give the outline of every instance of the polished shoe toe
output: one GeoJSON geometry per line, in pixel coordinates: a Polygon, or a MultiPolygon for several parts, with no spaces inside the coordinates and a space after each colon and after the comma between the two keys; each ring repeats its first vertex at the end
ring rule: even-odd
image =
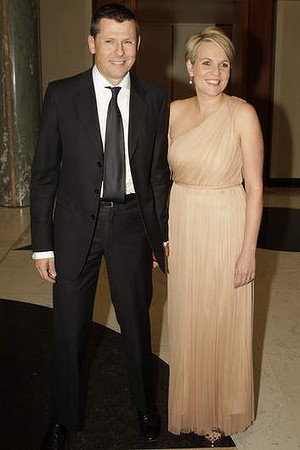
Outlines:
{"type": "Polygon", "coordinates": [[[151,412],[146,414],[140,413],[138,413],[138,417],[139,425],[141,431],[145,438],[148,442],[152,442],[156,441],[159,435],[160,429],[160,420],[158,414],[155,412],[151,412]]]}
{"type": "Polygon", "coordinates": [[[50,425],[47,432],[45,437],[40,447],[40,450],[63,450],[65,447],[66,437],[67,431],[66,433],[66,428],[64,425],[60,424],[50,424],[50,425]]]}

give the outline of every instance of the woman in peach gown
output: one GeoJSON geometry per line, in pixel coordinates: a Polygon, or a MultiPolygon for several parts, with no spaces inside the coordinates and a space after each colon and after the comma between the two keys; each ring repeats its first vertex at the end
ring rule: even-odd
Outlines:
{"type": "Polygon", "coordinates": [[[221,30],[211,27],[188,39],[186,50],[186,64],[189,75],[194,84],[196,96],[172,102],[170,111],[169,148],[169,160],[173,181],[170,199],[170,222],[168,294],[169,298],[170,380],[169,391],[169,431],[176,434],[193,432],[205,436],[211,446],[217,446],[224,436],[245,430],[254,420],[252,346],[253,297],[253,282],[255,275],[255,252],[262,211],[262,185],[263,143],[260,125],[254,108],[244,100],[224,94],[229,78],[234,52],[233,44],[221,30]]]}

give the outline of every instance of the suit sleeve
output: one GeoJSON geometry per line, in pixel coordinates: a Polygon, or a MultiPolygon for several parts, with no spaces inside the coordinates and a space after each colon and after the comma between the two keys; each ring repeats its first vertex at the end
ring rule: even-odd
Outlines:
{"type": "Polygon", "coordinates": [[[43,103],[41,123],[39,135],[32,165],[30,199],[32,246],[33,251],[37,252],[54,250],[53,239],[53,213],[61,161],[61,140],[58,123],[57,109],[55,104],[54,85],[50,83],[47,89],[43,103]]]}
{"type": "Polygon", "coordinates": [[[151,172],[151,179],[152,187],[155,199],[156,212],[161,228],[163,238],[164,242],[168,240],[168,214],[167,205],[170,183],[170,175],[167,157],[167,144],[168,116],[168,105],[166,91],[164,91],[164,95],[162,97],[160,112],[158,121],[157,130],[154,146],[154,153],[151,172]]]}

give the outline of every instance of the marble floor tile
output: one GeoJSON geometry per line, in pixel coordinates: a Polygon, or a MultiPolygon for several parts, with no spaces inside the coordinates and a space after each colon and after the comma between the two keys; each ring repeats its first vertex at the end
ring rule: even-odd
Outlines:
{"type": "Polygon", "coordinates": [[[0,230],[1,242],[6,241],[16,240],[20,237],[22,233],[28,226],[30,221],[29,214],[29,208],[10,208],[0,207],[0,230]]]}
{"type": "Polygon", "coordinates": [[[260,393],[256,419],[253,425],[244,432],[233,436],[233,440],[239,450],[296,450],[300,449],[300,444],[299,427],[285,396],[280,387],[271,365],[267,358],[263,358],[263,363],[260,384],[260,393]]]}
{"type": "MultiPolygon", "coordinates": [[[[239,450],[300,450],[300,289],[300,253],[282,252],[258,249],[257,254],[257,274],[255,284],[254,359],[257,415],[254,424],[245,432],[233,436],[239,450]]],[[[30,244],[29,217],[29,208],[0,208],[0,298],[29,302],[51,307],[51,285],[41,280],[35,270],[30,251],[15,249],[30,244]]],[[[153,274],[154,295],[151,310],[151,321],[154,352],[167,362],[169,357],[167,319],[167,294],[166,277],[157,269],[153,274]]],[[[94,312],[94,320],[115,330],[119,330],[110,298],[107,274],[103,263],[97,289],[94,312]]],[[[273,207],[287,207],[300,208],[300,189],[288,190],[268,187],[265,192],[265,205],[273,207]]]]}
{"type": "MultiPolygon", "coordinates": [[[[167,324],[166,285],[166,276],[158,269],[153,271],[153,298],[150,310],[153,352],[162,358],[162,353],[166,354],[168,335],[167,324]]],[[[105,261],[103,261],[96,293],[93,320],[111,328],[119,332],[120,330],[118,325],[110,298],[108,278],[106,270],[105,261]]]]}
{"type": "Polygon", "coordinates": [[[26,252],[28,255],[20,255],[18,251],[18,254],[7,258],[10,264],[15,264],[21,268],[15,269],[11,266],[6,268],[4,262],[0,267],[0,298],[27,302],[44,306],[50,307],[52,306],[51,293],[51,286],[39,278],[31,261],[31,257],[30,252],[26,252]]]}

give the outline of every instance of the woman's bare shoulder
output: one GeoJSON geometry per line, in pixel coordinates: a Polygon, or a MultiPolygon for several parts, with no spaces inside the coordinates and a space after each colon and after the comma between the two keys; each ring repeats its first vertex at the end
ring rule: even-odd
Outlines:
{"type": "Polygon", "coordinates": [[[170,114],[173,119],[175,119],[183,114],[185,114],[185,111],[188,111],[194,99],[194,97],[190,97],[192,98],[181,99],[172,101],[170,105],[170,114]]]}

